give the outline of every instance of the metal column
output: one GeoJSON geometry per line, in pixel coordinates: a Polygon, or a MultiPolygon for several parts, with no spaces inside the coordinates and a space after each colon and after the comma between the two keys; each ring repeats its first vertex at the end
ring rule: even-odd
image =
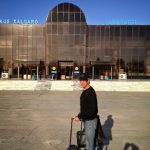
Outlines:
{"type": "Polygon", "coordinates": [[[113,76],[112,69],[112,64],[111,67],[111,81],[112,79],[112,74],[113,76]]]}
{"type": "Polygon", "coordinates": [[[85,64],[83,67],[83,73],[85,73],[85,64]]]}
{"type": "Polygon", "coordinates": [[[19,68],[19,64],[18,66],[18,81],[19,79],[20,73],[19,68]]]}
{"type": "Polygon", "coordinates": [[[38,80],[39,68],[37,64],[37,80],[38,80]]]}
{"type": "Polygon", "coordinates": [[[95,73],[94,72],[94,64],[92,67],[92,79],[94,80],[95,73]]]}

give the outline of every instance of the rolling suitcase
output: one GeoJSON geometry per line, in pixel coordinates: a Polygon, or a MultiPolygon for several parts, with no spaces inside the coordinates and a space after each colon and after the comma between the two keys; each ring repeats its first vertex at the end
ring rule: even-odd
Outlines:
{"type": "MultiPolygon", "coordinates": [[[[99,147],[103,142],[104,138],[105,140],[105,135],[102,128],[99,116],[98,114],[97,119],[97,126],[95,134],[95,147],[99,147]]],[[[77,145],[79,150],[84,147],[86,146],[85,139],[85,130],[82,126],[83,123],[81,119],[81,130],[79,131],[77,131],[77,145]]]]}
{"type": "Polygon", "coordinates": [[[73,122],[73,118],[71,118],[71,123],[70,136],[70,140],[69,147],[65,150],[78,150],[78,147],[76,145],[72,145],[71,143],[72,137],[72,130],[73,122]]]}
{"type": "Polygon", "coordinates": [[[79,149],[86,146],[85,143],[85,130],[82,126],[83,123],[81,119],[81,130],[79,131],[77,131],[77,145],[79,149]]]}

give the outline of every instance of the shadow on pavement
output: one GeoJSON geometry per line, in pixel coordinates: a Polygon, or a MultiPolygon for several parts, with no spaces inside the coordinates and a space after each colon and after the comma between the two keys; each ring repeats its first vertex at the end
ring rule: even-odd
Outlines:
{"type": "Polygon", "coordinates": [[[112,129],[114,122],[112,118],[112,115],[108,115],[107,118],[102,126],[103,132],[104,130],[105,138],[103,141],[103,144],[99,145],[97,150],[107,150],[108,148],[108,146],[110,142],[112,139],[112,129]]]}
{"type": "Polygon", "coordinates": [[[140,150],[138,146],[133,143],[126,143],[123,150],[140,150]]]}

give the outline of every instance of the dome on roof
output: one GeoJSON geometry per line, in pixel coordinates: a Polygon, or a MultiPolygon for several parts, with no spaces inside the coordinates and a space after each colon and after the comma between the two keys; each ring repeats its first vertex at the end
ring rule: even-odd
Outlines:
{"type": "Polygon", "coordinates": [[[62,3],[60,4],[59,4],[51,10],[48,16],[46,21],[47,23],[50,22],[86,22],[86,19],[84,14],[82,10],[77,6],[71,3],[62,3]]]}

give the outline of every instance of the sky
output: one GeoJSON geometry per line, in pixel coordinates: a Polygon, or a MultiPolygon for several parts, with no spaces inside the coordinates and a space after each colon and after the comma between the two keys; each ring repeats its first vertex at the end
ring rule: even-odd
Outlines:
{"type": "Polygon", "coordinates": [[[49,11],[53,9],[54,7],[60,3],[65,2],[69,2],[74,4],[80,7],[83,11],[86,17],[87,24],[91,25],[112,24],[124,24],[128,23],[139,24],[141,25],[146,24],[150,25],[150,0],[0,0],[0,23],[5,22],[3,21],[7,19],[12,20],[16,19],[21,20],[37,20],[39,25],[40,24],[44,24],[48,15],[49,11]]]}

